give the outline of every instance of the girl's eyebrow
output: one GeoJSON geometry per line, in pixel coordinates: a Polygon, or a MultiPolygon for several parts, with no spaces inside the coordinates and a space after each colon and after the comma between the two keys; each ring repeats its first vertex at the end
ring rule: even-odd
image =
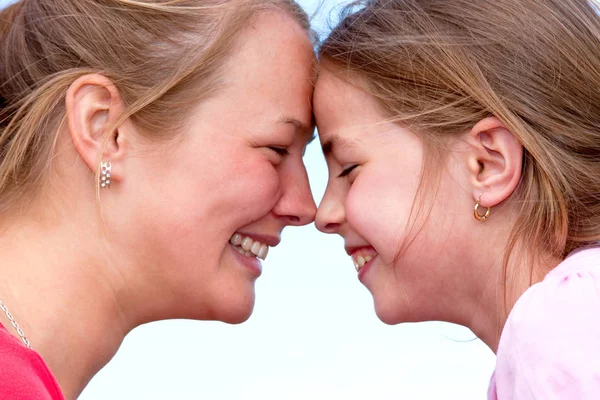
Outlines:
{"type": "Polygon", "coordinates": [[[334,151],[334,147],[338,148],[346,148],[354,146],[354,140],[349,140],[338,135],[334,134],[324,140],[322,147],[323,155],[328,156],[334,151]]]}

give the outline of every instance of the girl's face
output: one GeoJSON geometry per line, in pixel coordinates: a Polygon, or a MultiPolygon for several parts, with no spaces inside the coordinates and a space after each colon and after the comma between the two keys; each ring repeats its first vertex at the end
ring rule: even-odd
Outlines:
{"type": "Polygon", "coordinates": [[[320,138],[329,169],[329,180],[326,192],[316,216],[317,228],[323,232],[340,234],[344,239],[346,251],[354,263],[360,280],[373,295],[377,314],[382,321],[392,324],[407,321],[418,321],[436,319],[452,319],[448,305],[454,305],[468,291],[473,280],[483,279],[480,272],[471,272],[473,250],[479,246],[471,241],[471,226],[477,223],[473,217],[473,204],[460,155],[450,157],[441,167],[441,183],[432,185],[438,193],[424,192],[424,198],[436,197],[430,210],[426,205],[423,214],[427,220],[419,219],[413,226],[411,217],[424,203],[415,200],[422,176],[424,143],[418,136],[394,123],[387,122],[374,97],[336,77],[330,70],[322,69],[315,87],[314,110],[320,138]]]}
{"type": "Polygon", "coordinates": [[[149,280],[154,288],[159,281],[161,289],[156,295],[165,298],[164,306],[170,316],[240,322],[248,318],[254,305],[254,282],[262,272],[261,259],[266,257],[269,249],[279,243],[282,230],[289,225],[304,225],[312,222],[316,211],[302,158],[304,150],[313,135],[311,104],[314,79],[315,55],[308,35],[292,18],[269,12],[254,19],[226,66],[219,91],[196,108],[186,126],[181,143],[156,150],[156,143],[151,143],[125,166],[124,176],[134,176],[109,190],[120,190],[133,208],[120,215],[126,252],[136,256],[143,267],[139,280],[149,280]],[[125,232],[127,226],[136,226],[135,232],[125,232]]]}

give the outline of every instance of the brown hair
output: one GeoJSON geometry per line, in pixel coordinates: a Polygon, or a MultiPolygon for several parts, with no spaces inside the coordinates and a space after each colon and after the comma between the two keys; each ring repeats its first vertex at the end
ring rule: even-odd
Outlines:
{"type": "Polygon", "coordinates": [[[58,132],[65,121],[65,95],[69,85],[79,77],[89,73],[100,73],[112,80],[118,89],[126,108],[120,122],[130,117],[147,135],[158,138],[169,138],[181,125],[184,114],[192,106],[218,88],[219,71],[236,37],[255,14],[269,10],[286,12],[305,29],[309,29],[308,17],[293,0],[170,0],[22,0],[0,11],[0,211],[4,211],[17,201],[22,202],[24,197],[37,189],[53,156],[58,132]]]}
{"type": "Polygon", "coordinates": [[[366,82],[366,90],[375,96],[386,114],[425,138],[426,143],[438,143],[465,133],[480,120],[491,115],[500,119],[523,145],[525,152],[522,180],[512,198],[519,211],[506,254],[504,275],[510,254],[517,245],[524,245],[533,254],[563,258],[572,250],[600,240],[600,19],[592,5],[585,0],[495,0],[491,2],[467,0],[372,0],[356,2],[346,9],[339,24],[321,46],[320,57],[336,68],[360,77],[366,82]]]}

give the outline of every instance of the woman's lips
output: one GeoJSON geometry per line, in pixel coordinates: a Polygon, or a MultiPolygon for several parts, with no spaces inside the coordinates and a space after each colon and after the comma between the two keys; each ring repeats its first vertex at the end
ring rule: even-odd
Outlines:
{"type": "Polygon", "coordinates": [[[260,260],[252,253],[246,251],[232,244],[229,244],[232,250],[234,257],[243,265],[250,270],[255,277],[259,277],[262,273],[262,265],[260,260]],[[245,254],[249,253],[250,255],[245,254]]]}
{"type": "Polygon", "coordinates": [[[235,232],[230,239],[229,242],[238,260],[247,267],[254,272],[257,277],[262,273],[262,266],[260,259],[265,260],[267,256],[270,247],[273,247],[278,245],[280,241],[279,237],[269,235],[241,232],[235,232]]]}

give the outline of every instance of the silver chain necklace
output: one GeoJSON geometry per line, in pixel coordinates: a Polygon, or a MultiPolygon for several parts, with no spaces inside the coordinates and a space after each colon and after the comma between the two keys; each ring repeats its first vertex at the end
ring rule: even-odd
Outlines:
{"type": "Polygon", "coordinates": [[[5,313],[7,317],[19,335],[22,341],[28,348],[32,348],[30,341],[27,339],[24,333],[15,320],[2,301],[0,299],[0,309],[2,309],[5,313]]]}

